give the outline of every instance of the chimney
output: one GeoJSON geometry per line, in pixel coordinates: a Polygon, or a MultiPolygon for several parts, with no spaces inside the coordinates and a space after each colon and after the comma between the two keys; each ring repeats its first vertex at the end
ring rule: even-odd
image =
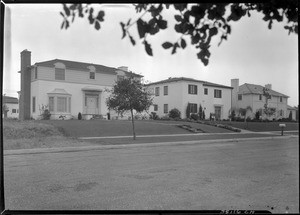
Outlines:
{"type": "Polygon", "coordinates": [[[232,91],[231,100],[231,107],[232,105],[231,109],[234,110],[238,108],[237,101],[238,103],[237,97],[238,99],[239,85],[239,79],[231,79],[231,87],[233,87],[232,91]]]}
{"type": "Polygon", "coordinates": [[[272,88],[272,84],[266,84],[265,87],[266,88],[271,90],[272,88]]]}
{"type": "Polygon", "coordinates": [[[31,52],[26,49],[20,53],[21,57],[21,71],[20,69],[21,77],[21,88],[20,92],[19,109],[19,119],[22,120],[26,120],[30,119],[30,112],[31,84],[31,68],[30,70],[31,62],[31,52]]]}
{"type": "Polygon", "coordinates": [[[124,66],[120,66],[122,67],[118,67],[117,69],[122,70],[128,72],[128,67],[124,66]]]}

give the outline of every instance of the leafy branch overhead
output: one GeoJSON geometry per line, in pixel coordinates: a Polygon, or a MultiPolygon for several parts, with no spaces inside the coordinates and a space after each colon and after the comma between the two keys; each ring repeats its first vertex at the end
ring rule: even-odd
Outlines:
{"type": "MultiPolygon", "coordinates": [[[[211,3],[189,4],[133,4],[137,14],[142,14],[135,20],[121,21],[120,24],[122,32],[122,39],[128,37],[133,46],[136,44],[136,39],[130,33],[132,26],[136,27],[138,32],[139,38],[144,46],[147,54],[153,57],[153,53],[151,45],[147,39],[151,36],[155,35],[161,31],[168,28],[168,21],[164,19],[164,12],[173,8],[175,12],[174,19],[176,23],[173,30],[179,35],[177,41],[167,41],[162,44],[163,49],[171,49],[171,54],[175,54],[178,49],[185,49],[189,43],[198,50],[197,57],[202,61],[204,65],[208,65],[210,56],[210,51],[211,41],[213,37],[219,37],[219,46],[223,40],[227,40],[229,34],[231,34],[231,23],[238,21],[245,16],[251,17],[251,12],[255,11],[263,14],[263,21],[268,22],[268,28],[271,29],[274,21],[287,23],[283,26],[289,33],[294,33],[298,34],[298,1],[294,0],[279,0],[277,1],[270,1],[267,3],[219,3],[215,4],[211,3]]],[[[63,11],[60,12],[63,18],[61,29],[68,29],[71,23],[73,23],[76,17],[87,18],[89,22],[96,30],[100,30],[101,24],[104,20],[105,13],[102,9],[96,12],[93,5],[89,4],[63,4],[63,11]]]]}

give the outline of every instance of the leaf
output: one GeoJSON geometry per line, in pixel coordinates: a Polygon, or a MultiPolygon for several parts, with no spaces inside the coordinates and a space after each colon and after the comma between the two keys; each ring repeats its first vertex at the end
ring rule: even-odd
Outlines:
{"type": "Polygon", "coordinates": [[[99,10],[97,17],[95,18],[101,22],[105,21],[104,20],[105,12],[101,10],[100,12],[99,10]]]}
{"type": "Polygon", "coordinates": [[[145,23],[141,18],[137,20],[138,33],[139,33],[140,38],[144,38],[146,32],[146,28],[145,23]]]}
{"type": "Polygon", "coordinates": [[[272,27],[272,22],[273,24],[272,18],[269,22],[268,27],[268,29],[271,29],[272,27]]]}
{"type": "Polygon", "coordinates": [[[186,42],[182,37],[181,42],[181,46],[184,50],[186,46],[186,42]]]}
{"type": "Polygon", "coordinates": [[[170,54],[175,54],[176,52],[176,50],[179,46],[178,42],[177,44],[176,42],[173,46],[172,53],[170,54]]]}
{"type": "Polygon", "coordinates": [[[144,42],[146,52],[149,56],[153,56],[151,45],[147,43],[146,39],[144,42]]]}
{"type": "Polygon", "coordinates": [[[100,24],[97,20],[95,23],[95,26],[94,26],[96,30],[99,30],[100,28],[100,24]]]}
{"type": "Polygon", "coordinates": [[[177,22],[181,22],[182,21],[182,17],[180,15],[176,15],[174,16],[177,22]]]}
{"type": "Polygon", "coordinates": [[[63,4],[63,8],[65,12],[66,16],[70,16],[70,11],[66,4],[63,4]]]}
{"type": "Polygon", "coordinates": [[[133,45],[137,44],[136,43],[132,36],[129,36],[130,40],[132,44],[133,45]]]}
{"type": "Polygon", "coordinates": [[[166,29],[167,27],[167,21],[165,20],[158,20],[157,23],[160,29],[166,29]]]}
{"type": "Polygon", "coordinates": [[[168,49],[172,47],[173,45],[173,44],[169,42],[166,42],[162,44],[162,46],[164,49],[168,49]]]}
{"type": "Polygon", "coordinates": [[[122,34],[123,32],[122,40],[126,35],[125,24],[121,22],[120,23],[122,30],[122,34]]]}

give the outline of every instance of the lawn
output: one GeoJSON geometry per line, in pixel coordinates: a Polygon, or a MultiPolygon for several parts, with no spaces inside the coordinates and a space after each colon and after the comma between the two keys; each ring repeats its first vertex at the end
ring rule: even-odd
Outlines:
{"type": "Polygon", "coordinates": [[[286,124],[286,128],[283,130],[290,131],[299,130],[299,123],[293,122],[245,122],[227,121],[221,121],[218,123],[226,125],[230,125],[230,126],[242,129],[246,129],[252,131],[258,132],[269,131],[281,131],[281,129],[279,126],[279,124],[286,124]]]}
{"type": "Polygon", "coordinates": [[[41,148],[63,147],[76,146],[90,145],[92,144],[82,141],[78,140],[75,138],[66,137],[62,129],[61,129],[49,124],[45,124],[41,122],[35,121],[29,121],[7,120],[3,120],[3,142],[4,150],[20,149],[41,148]]]}

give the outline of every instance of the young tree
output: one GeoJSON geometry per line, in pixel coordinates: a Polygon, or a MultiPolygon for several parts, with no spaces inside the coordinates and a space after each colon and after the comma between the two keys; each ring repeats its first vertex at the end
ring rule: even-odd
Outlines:
{"type": "Polygon", "coordinates": [[[270,94],[269,89],[264,87],[263,90],[263,95],[265,98],[265,102],[263,111],[266,116],[269,117],[273,115],[276,111],[276,109],[274,108],[269,107],[268,104],[268,100],[271,99],[271,95],[270,94]]]}
{"type": "Polygon", "coordinates": [[[199,116],[199,119],[202,120],[203,118],[203,110],[201,105],[200,103],[199,110],[199,114],[198,112],[199,116]]]}
{"type": "Polygon", "coordinates": [[[7,118],[7,114],[9,110],[9,109],[6,104],[3,104],[2,107],[2,113],[4,116],[4,118],[7,118]]]}
{"type": "Polygon", "coordinates": [[[189,119],[191,114],[190,111],[190,103],[188,103],[186,110],[186,118],[189,119]]]}
{"type": "Polygon", "coordinates": [[[116,83],[111,91],[111,95],[107,98],[106,103],[109,109],[113,109],[117,112],[122,114],[127,111],[130,111],[131,115],[133,134],[134,141],[136,138],[134,121],[133,110],[140,113],[144,111],[149,109],[152,104],[153,99],[150,92],[147,91],[139,81],[135,80],[131,77],[130,78],[126,78],[117,82],[116,83]]]}
{"type": "MultiPolygon", "coordinates": [[[[250,17],[252,12],[255,11],[263,15],[263,20],[268,23],[268,28],[271,29],[274,21],[280,22],[285,21],[284,29],[288,30],[288,33],[294,33],[298,34],[298,1],[294,0],[269,1],[265,3],[208,3],[188,4],[184,3],[180,4],[132,4],[138,14],[142,14],[135,20],[121,21],[120,24],[123,35],[122,38],[128,37],[133,46],[136,44],[136,39],[132,35],[132,27],[136,26],[141,43],[144,45],[146,53],[151,56],[154,54],[148,39],[159,32],[168,28],[168,22],[164,18],[164,11],[169,10],[171,8],[175,11],[174,16],[176,23],[174,30],[178,37],[176,41],[167,41],[162,44],[163,49],[171,49],[172,54],[176,53],[177,49],[185,49],[187,45],[186,38],[198,51],[197,56],[205,66],[209,63],[211,41],[213,37],[220,37],[219,46],[231,33],[231,24],[238,21],[243,17],[247,16],[250,17]]],[[[105,11],[101,9],[96,12],[95,5],[85,4],[63,4],[63,9],[60,13],[63,18],[61,29],[68,29],[76,17],[87,18],[90,25],[93,25],[96,30],[100,30],[102,21],[104,23],[105,11]]]]}

